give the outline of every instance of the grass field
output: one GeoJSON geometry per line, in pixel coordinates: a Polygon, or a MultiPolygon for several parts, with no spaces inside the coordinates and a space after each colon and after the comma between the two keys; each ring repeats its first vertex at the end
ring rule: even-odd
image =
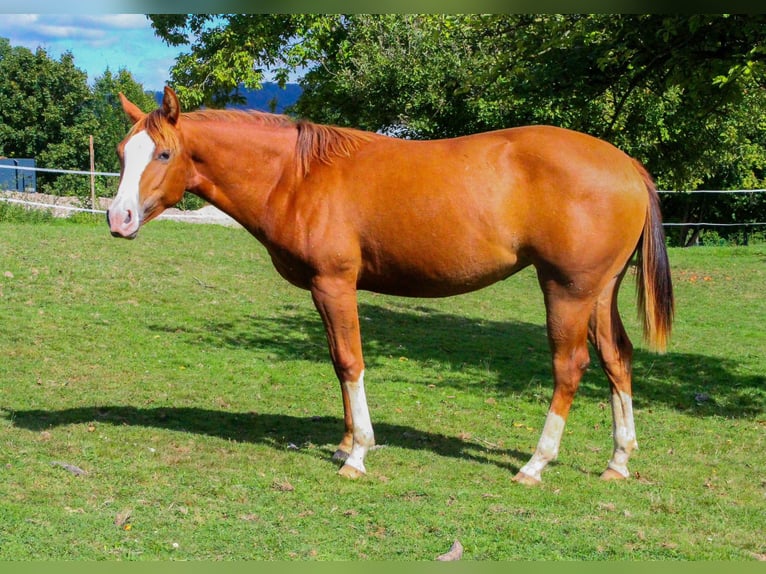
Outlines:
{"type": "Polygon", "coordinates": [[[611,452],[611,421],[606,380],[595,361],[585,377],[569,419],[558,461],[547,467],[541,488],[524,488],[509,480],[534,450],[552,390],[541,297],[531,270],[480,292],[445,300],[399,299],[364,293],[359,299],[367,366],[367,390],[378,446],[367,458],[368,475],[359,481],[342,480],[330,458],[342,430],[342,406],[319,319],[307,294],[279,279],[262,247],[240,229],[159,222],[147,226],[135,242],[113,241],[104,225],[48,221],[0,225],[0,560],[55,559],[124,559],[432,560],[460,539],[466,560],[754,560],[766,558],[766,246],[670,250],[679,310],[669,353],[649,354],[640,339],[631,280],[622,289],[623,316],[636,347],[634,392],[639,449],[632,458],[633,479],[619,484],[598,481],[611,452]]]}

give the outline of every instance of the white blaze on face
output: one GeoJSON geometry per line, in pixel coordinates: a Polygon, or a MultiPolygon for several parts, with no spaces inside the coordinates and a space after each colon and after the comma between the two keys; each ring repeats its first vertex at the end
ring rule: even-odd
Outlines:
{"type": "Polygon", "coordinates": [[[124,170],[117,194],[109,210],[109,221],[111,231],[125,237],[133,236],[138,231],[141,217],[139,195],[139,185],[142,174],[151,161],[155,151],[155,144],[145,131],[140,131],[129,139],[124,148],[124,170]]]}

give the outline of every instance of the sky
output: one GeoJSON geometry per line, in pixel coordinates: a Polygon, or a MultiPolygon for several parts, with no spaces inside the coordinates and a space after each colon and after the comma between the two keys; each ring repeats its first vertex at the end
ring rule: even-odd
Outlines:
{"type": "Polygon", "coordinates": [[[66,50],[72,53],[76,67],[88,73],[89,84],[108,69],[114,73],[124,68],[130,71],[136,81],[142,84],[145,90],[162,90],[169,78],[169,70],[184,47],[169,47],[159,38],[155,36],[148,19],[142,14],[0,14],[0,37],[9,39],[12,46],[23,46],[34,51],[41,46],[50,57],[58,60],[66,50]]]}

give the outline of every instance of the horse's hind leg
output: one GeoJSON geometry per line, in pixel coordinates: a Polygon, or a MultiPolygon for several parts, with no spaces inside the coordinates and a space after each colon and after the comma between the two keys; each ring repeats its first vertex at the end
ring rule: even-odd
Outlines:
{"type": "Polygon", "coordinates": [[[614,451],[602,478],[607,480],[628,478],[629,474],[627,463],[631,453],[637,446],[632,407],[631,372],[631,364],[633,348],[622,323],[617,306],[617,293],[623,275],[620,275],[607,285],[600,295],[590,318],[589,331],[589,338],[598,353],[603,369],[610,383],[613,420],[613,429],[614,451]]]}
{"type": "Polygon", "coordinates": [[[580,381],[589,363],[589,355],[587,343],[588,327],[588,318],[593,307],[593,299],[572,297],[566,287],[553,282],[546,283],[541,276],[546,305],[548,337],[553,357],[554,392],[543,430],[535,451],[529,462],[520,469],[514,480],[521,483],[532,485],[540,482],[542,469],[557,456],[565,424],[574,396],[579,386],[580,381]]]}

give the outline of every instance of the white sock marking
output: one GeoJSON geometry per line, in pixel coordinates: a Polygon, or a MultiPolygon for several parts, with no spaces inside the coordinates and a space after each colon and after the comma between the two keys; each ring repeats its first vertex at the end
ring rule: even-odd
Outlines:
{"type": "Polygon", "coordinates": [[[557,457],[558,452],[565,425],[565,421],[561,416],[549,411],[545,423],[544,428],[535,451],[531,459],[525,466],[520,469],[520,472],[541,481],[541,473],[543,469],[549,462],[557,457]]]}
{"type": "Polygon", "coordinates": [[[360,375],[359,380],[355,382],[345,382],[348,393],[353,424],[353,444],[351,452],[345,463],[365,473],[364,459],[369,448],[374,445],[374,435],[368,408],[364,386],[364,370],[360,375]]]}
{"type": "Polygon", "coordinates": [[[612,393],[613,430],[614,448],[612,460],[608,463],[608,467],[616,471],[625,477],[629,476],[627,465],[630,454],[637,446],[632,405],[632,399],[629,394],[621,392],[612,393]]]}

